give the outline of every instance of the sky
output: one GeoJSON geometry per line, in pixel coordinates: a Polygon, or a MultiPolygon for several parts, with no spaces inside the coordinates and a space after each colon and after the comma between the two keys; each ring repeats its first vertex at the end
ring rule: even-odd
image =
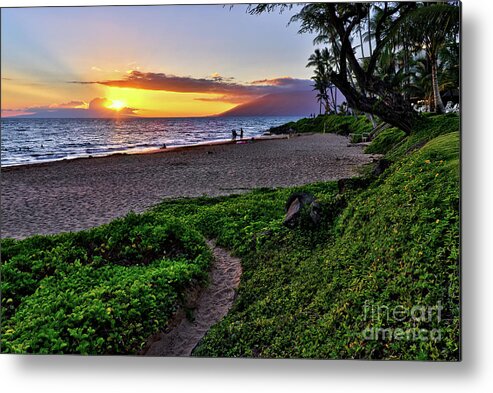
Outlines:
{"type": "Polygon", "coordinates": [[[5,8],[1,11],[1,108],[3,117],[26,114],[59,117],[99,117],[122,116],[169,117],[215,115],[263,97],[311,90],[311,70],[305,67],[309,56],[313,51],[313,36],[297,34],[298,25],[286,25],[294,11],[253,16],[246,13],[246,6],[195,5],[188,6],[5,8]]]}

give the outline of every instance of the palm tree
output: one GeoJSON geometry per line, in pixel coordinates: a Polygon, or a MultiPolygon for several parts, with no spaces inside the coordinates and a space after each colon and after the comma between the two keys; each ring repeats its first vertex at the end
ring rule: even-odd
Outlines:
{"type": "Polygon", "coordinates": [[[323,113],[322,112],[322,106],[324,107],[324,111],[327,112],[328,100],[326,84],[323,77],[319,76],[320,75],[316,75],[311,78],[314,82],[314,90],[318,91],[318,92],[316,96],[319,103],[319,114],[323,113]]]}
{"type": "Polygon", "coordinates": [[[451,42],[442,48],[439,54],[439,74],[440,86],[439,84],[440,91],[445,91],[458,89],[460,85],[460,61],[459,44],[456,42],[451,42]]]}
{"type": "Polygon", "coordinates": [[[362,59],[366,58],[365,57],[364,50],[363,39],[362,30],[361,21],[360,24],[358,26],[358,30],[360,43],[360,47],[362,59]]]}
{"type": "Polygon", "coordinates": [[[327,94],[326,71],[326,67],[323,56],[322,52],[317,48],[312,55],[308,59],[307,67],[315,67],[314,76],[311,78],[314,82],[314,90],[318,91],[317,98],[320,105],[319,113],[322,114],[322,106],[323,104],[326,108],[328,104],[326,100],[327,94]]]}
{"type": "Polygon", "coordinates": [[[330,112],[331,105],[337,113],[336,103],[337,101],[337,89],[335,92],[335,98],[334,95],[333,85],[330,80],[330,72],[332,71],[332,67],[334,63],[334,59],[326,47],[321,50],[317,48],[309,58],[306,67],[315,67],[313,79],[314,83],[314,90],[318,91],[317,98],[320,104],[320,113],[322,113],[322,104],[324,108],[324,113],[330,112]]]}
{"type": "Polygon", "coordinates": [[[458,7],[445,3],[423,3],[423,5],[413,10],[399,23],[395,27],[389,36],[395,38],[399,36],[404,36],[414,47],[416,53],[424,52],[431,67],[431,76],[433,92],[433,100],[436,113],[444,113],[444,107],[440,93],[439,72],[439,53],[448,42],[456,37],[459,26],[460,11],[458,7]]]}
{"type": "MultiPolygon", "coordinates": [[[[457,2],[439,3],[407,2],[390,2],[354,3],[312,3],[304,5],[290,20],[301,22],[299,33],[317,34],[313,43],[327,45],[331,57],[337,59],[334,67],[325,66],[325,72],[329,75],[328,82],[335,85],[344,95],[348,104],[354,109],[378,116],[384,121],[407,132],[411,133],[418,116],[412,108],[409,96],[403,93],[403,86],[409,82],[408,76],[410,68],[408,64],[412,59],[411,54],[425,53],[432,70],[432,83],[434,100],[437,111],[443,111],[443,104],[440,97],[439,66],[438,52],[445,43],[456,40],[459,23],[459,8],[457,2]],[[356,57],[354,41],[359,27],[366,21],[368,25],[367,38],[370,54],[362,61],[356,57]],[[402,49],[406,52],[402,63],[393,63],[386,69],[380,68],[381,58],[387,49],[394,53],[402,49]],[[380,76],[381,70],[386,78],[380,76]]],[[[259,4],[250,8],[251,15],[292,7],[285,4],[259,4]]]]}
{"type": "Polygon", "coordinates": [[[431,67],[428,60],[426,56],[415,58],[410,67],[411,69],[410,82],[407,87],[407,91],[410,96],[417,98],[421,98],[431,104],[433,97],[433,93],[432,76],[431,67]]]}
{"type": "Polygon", "coordinates": [[[368,30],[367,34],[368,38],[369,46],[370,57],[372,56],[372,52],[373,52],[372,48],[372,44],[371,25],[371,7],[368,7],[368,12],[367,10],[368,18],[367,16],[368,30]]]}

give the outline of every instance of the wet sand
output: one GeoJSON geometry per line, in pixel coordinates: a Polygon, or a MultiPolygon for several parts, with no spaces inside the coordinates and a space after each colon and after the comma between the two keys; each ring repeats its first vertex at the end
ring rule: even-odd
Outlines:
{"type": "Polygon", "coordinates": [[[361,146],[349,145],[346,137],[330,134],[312,134],[283,139],[278,138],[242,144],[223,144],[165,151],[153,154],[117,155],[105,157],[70,160],[51,163],[2,168],[1,175],[1,236],[21,238],[36,234],[48,234],[85,229],[108,222],[131,211],[141,212],[165,198],[225,195],[244,192],[257,187],[283,187],[350,177],[355,175],[358,167],[373,160],[373,156],[363,154],[361,146]]]}

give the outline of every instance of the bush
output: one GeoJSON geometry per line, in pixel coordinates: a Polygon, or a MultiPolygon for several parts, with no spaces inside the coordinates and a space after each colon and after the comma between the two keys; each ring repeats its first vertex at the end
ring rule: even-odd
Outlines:
{"type": "Polygon", "coordinates": [[[370,133],[373,128],[372,123],[364,116],[358,116],[355,118],[354,116],[338,115],[331,115],[327,117],[325,124],[328,133],[330,132],[342,135],[357,134],[370,133]]]}
{"type": "Polygon", "coordinates": [[[405,132],[397,128],[389,128],[379,133],[371,143],[365,150],[365,153],[374,154],[384,154],[391,150],[392,148],[406,136],[405,132]]]}
{"type": "Polygon", "coordinates": [[[271,128],[269,131],[274,134],[287,134],[292,131],[299,133],[320,133],[324,132],[345,135],[352,133],[359,134],[371,132],[373,128],[371,122],[364,116],[332,115],[320,115],[315,118],[307,118],[301,119],[295,122],[290,122],[280,126],[271,128]]]}
{"type": "Polygon", "coordinates": [[[113,354],[134,353],[142,347],[150,335],[163,328],[183,297],[184,291],[194,283],[204,279],[211,259],[211,254],[201,234],[175,219],[158,220],[150,215],[140,215],[131,214],[127,217],[94,229],[73,234],[30,238],[22,241],[2,240],[2,247],[8,257],[2,263],[2,333],[3,351],[10,353],[52,353],[113,354]]]}
{"type": "Polygon", "coordinates": [[[398,146],[387,153],[386,158],[392,161],[395,161],[404,156],[418,150],[429,141],[441,135],[453,132],[458,132],[460,128],[460,117],[455,114],[435,115],[427,114],[429,115],[419,118],[411,134],[407,136],[403,142],[398,146]]]}

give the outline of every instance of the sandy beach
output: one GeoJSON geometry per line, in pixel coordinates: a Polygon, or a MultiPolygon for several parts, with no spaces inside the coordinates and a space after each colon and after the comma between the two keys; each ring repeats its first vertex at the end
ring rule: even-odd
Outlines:
{"type": "Polygon", "coordinates": [[[141,212],[165,198],[211,196],[240,193],[259,187],[283,187],[351,177],[361,165],[372,161],[374,156],[363,154],[361,145],[348,146],[348,138],[332,134],[298,135],[288,139],[261,140],[242,144],[222,144],[181,149],[150,154],[123,155],[62,161],[35,165],[2,168],[1,181],[1,236],[21,238],[36,234],[48,234],[85,229],[106,223],[131,211],[141,212]]]}

